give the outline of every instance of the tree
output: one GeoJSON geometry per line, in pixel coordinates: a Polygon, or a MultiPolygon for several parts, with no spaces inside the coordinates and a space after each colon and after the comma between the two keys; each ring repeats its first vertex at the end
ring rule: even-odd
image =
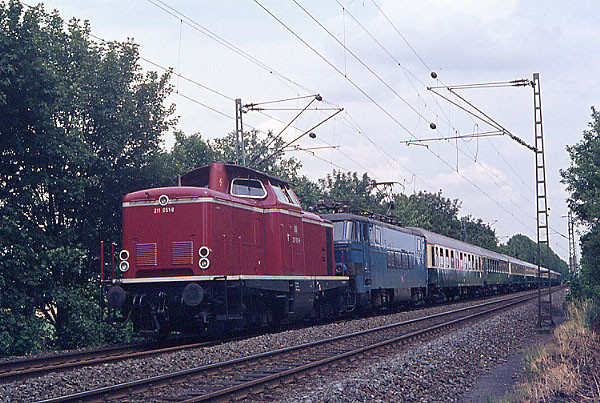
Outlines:
{"type": "MultiPolygon", "coordinates": [[[[538,259],[538,250],[537,243],[526,236],[521,234],[516,234],[509,239],[506,244],[500,246],[500,251],[505,254],[512,256],[530,263],[537,265],[538,259]]],[[[541,249],[541,265],[552,270],[560,272],[564,275],[568,275],[568,265],[551,249],[541,249]]]]}
{"type": "Polygon", "coordinates": [[[210,163],[217,159],[218,153],[214,151],[209,142],[205,141],[198,132],[197,133],[187,136],[181,131],[174,132],[175,142],[171,150],[161,152],[154,162],[155,166],[152,170],[158,176],[152,181],[158,186],[173,186],[176,182],[176,177],[196,168],[210,163]]]}
{"type": "Polygon", "coordinates": [[[460,203],[457,199],[453,200],[443,197],[441,193],[431,193],[422,191],[411,195],[399,194],[394,195],[394,200],[395,208],[393,211],[406,226],[415,226],[458,239],[462,239],[462,228],[458,219],[458,215],[460,208],[460,203]]]}
{"type": "Polygon", "coordinates": [[[320,187],[325,198],[333,201],[346,202],[350,209],[364,209],[378,213],[385,213],[387,208],[382,205],[384,197],[383,193],[375,191],[374,180],[365,173],[360,177],[356,172],[350,172],[346,173],[334,170],[332,174],[328,174],[325,178],[319,180],[320,187]]]}
{"type": "Polygon", "coordinates": [[[588,129],[584,130],[582,140],[575,145],[566,147],[571,159],[571,166],[567,169],[561,170],[561,174],[570,194],[568,201],[569,207],[575,214],[578,221],[586,227],[588,231],[581,239],[582,254],[580,275],[573,283],[571,288],[574,295],[580,297],[593,297],[600,300],[600,169],[600,112],[592,106],[592,119],[588,125],[588,129]]]}
{"type": "MultiPolygon", "coordinates": [[[[0,4],[0,153],[0,210],[2,218],[0,229],[0,310],[2,317],[0,332],[8,332],[16,338],[34,332],[50,334],[47,340],[60,348],[70,348],[97,342],[100,334],[95,301],[98,287],[98,239],[118,240],[120,232],[121,201],[123,194],[135,189],[147,187],[164,174],[156,172],[162,134],[174,125],[173,106],[165,106],[164,100],[170,92],[169,74],[143,73],[140,66],[137,45],[132,42],[97,43],[90,40],[90,24],[73,19],[66,24],[56,12],[48,13],[40,6],[25,10],[18,1],[13,0],[6,4],[0,4]]],[[[0,354],[13,354],[42,347],[44,338],[39,337],[38,342],[22,347],[7,347],[0,354]]]]}

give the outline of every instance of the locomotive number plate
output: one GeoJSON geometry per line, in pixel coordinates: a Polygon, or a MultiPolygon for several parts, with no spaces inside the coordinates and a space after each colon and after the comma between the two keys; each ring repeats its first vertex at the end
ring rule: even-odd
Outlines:
{"type": "Polygon", "coordinates": [[[173,213],[174,213],[174,207],[158,207],[154,208],[154,214],[173,213]]]}

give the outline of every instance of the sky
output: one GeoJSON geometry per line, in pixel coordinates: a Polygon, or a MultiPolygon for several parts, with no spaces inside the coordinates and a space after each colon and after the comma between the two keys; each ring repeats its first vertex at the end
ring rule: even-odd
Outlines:
{"type": "MultiPolygon", "coordinates": [[[[505,136],[438,141],[424,145],[405,144],[409,140],[485,133],[491,128],[429,91],[426,87],[532,78],[534,71],[540,74],[541,93],[552,248],[568,262],[566,191],[559,172],[570,164],[566,146],[578,142],[590,119],[592,105],[598,106],[600,49],[597,5],[593,0],[536,2],[521,0],[454,1],[348,0],[248,0],[195,1],[171,0],[99,1],[43,0],[46,10],[57,9],[65,19],[90,20],[92,33],[106,40],[122,41],[131,38],[140,45],[143,69],[161,71],[156,65],[173,68],[176,73],[172,81],[175,91],[167,101],[177,105],[178,130],[213,140],[235,129],[233,98],[241,98],[244,104],[320,94],[324,101],[312,103],[319,108],[342,107],[344,111],[315,130],[316,139],[301,138],[299,147],[336,147],[286,153],[303,161],[302,173],[313,179],[322,178],[334,169],[368,174],[379,181],[399,181],[394,190],[408,193],[423,190],[462,200],[461,214],[480,217],[495,229],[502,243],[517,232],[536,240],[534,153],[505,136]]],[[[534,145],[533,95],[531,86],[461,90],[461,94],[512,133],[534,145]]],[[[244,113],[245,130],[278,131],[298,112],[287,110],[244,113]]],[[[333,112],[324,109],[304,112],[282,136],[289,141],[333,112]]],[[[289,109],[305,107],[307,98],[268,106],[289,109]]],[[[173,135],[166,135],[164,147],[173,146],[173,135]]]]}

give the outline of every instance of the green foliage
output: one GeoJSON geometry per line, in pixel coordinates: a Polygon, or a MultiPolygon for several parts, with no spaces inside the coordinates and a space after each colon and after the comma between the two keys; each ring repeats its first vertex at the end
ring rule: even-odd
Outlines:
{"type": "Polygon", "coordinates": [[[206,165],[215,160],[219,159],[219,155],[211,146],[208,142],[203,139],[199,133],[194,134],[187,136],[181,131],[174,132],[175,138],[175,144],[170,152],[161,152],[159,156],[154,160],[154,167],[152,170],[157,176],[153,179],[153,183],[157,186],[171,186],[175,185],[177,176],[201,166],[206,165]]]}
{"type": "MultiPolygon", "coordinates": [[[[164,100],[170,92],[169,74],[143,73],[138,63],[138,46],[131,42],[95,43],[89,39],[89,23],[73,20],[65,24],[56,12],[48,13],[40,6],[25,10],[18,1],[0,5],[0,123],[0,208],[1,212],[0,243],[0,309],[3,313],[2,329],[13,328],[15,338],[27,340],[30,334],[39,334],[38,316],[44,317],[51,326],[39,340],[46,340],[63,349],[98,343],[98,306],[93,302],[98,288],[97,257],[98,239],[119,239],[120,205],[124,193],[152,185],[158,176],[156,160],[160,155],[161,134],[176,123],[168,117],[173,113],[173,106],[164,107],[164,100]]],[[[0,355],[43,347],[41,341],[24,348],[2,348],[0,355]]]]}
{"type": "Polygon", "coordinates": [[[355,209],[360,208],[379,213],[385,213],[385,208],[382,204],[384,197],[382,193],[375,192],[374,181],[365,172],[360,178],[356,172],[350,172],[346,173],[334,170],[333,173],[328,175],[325,178],[318,180],[325,199],[347,203],[351,209],[355,209]]]}
{"type": "Polygon", "coordinates": [[[4,355],[23,355],[31,353],[43,351],[47,346],[47,338],[45,334],[45,328],[46,322],[41,318],[29,312],[27,313],[19,312],[19,310],[9,310],[4,308],[0,310],[0,352],[4,355]]]}
{"type": "Polygon", "coordinates": [[[600,113],[592,106],[592,120],[588,125],[589,129],[583,131],[583,139],[578,143],[572,146],[568,146],[567,150],[571,158],[572,164],[568,169],[560,171],[563,177],[563,183],[567,183],[567,189],[571,194],[569,201],[569,207],[577,216],[581,221],[589,225],[598,225],[600,222],[600,113]]]}
{"type": "Polygon", "coordinates": [[[581,268],[576,277],[572,279],[570,285],[571,295],[576,298],[593,298],[596,302],[596,304],[600,304],[600,231],[597,225],[595,226],[581,238],[582,251],[581,268]]]}
{"type": "Polygon", "coordinates": [[[571,281],[571,294],[577,298],[593,298],[600,302],[600,112],[592,107],[592,118],[587,130],[584,130],[582,140],[575,145],[567,147],[572,163],[568,169],[561,171],[563,182],[567,185],[567,189],[570,193],[569,206],[581,223],[588,228],[588,232],[581,238],[582,255],[581,262],[581,269],[577,277],[571,281]]]}
{"type": "MultiPolygon", "coordinates": [[[[500,246],[500,251],[505,254],[515,257],[533,264],[537,264],[538,260],[538,252],[537,243],[526,236],[521,234],[516,234],[509,239],[506,244],[500,246]]],[[[568,265],[555,253],[550,249],[544,247],[541,251],[541,265],[550,269],[561,273],[566,277],[568,274],[568,265]]]]}
{"type": "Polygon", "coordinates": [[[441,193],[431,193],[422,191],[411,195],[400,194],[394,195],[394,200],[395,208],[393,212],[396,215],[408,226],[418,226],[428,230],[459,239],[462,239],[461,223],[458,219],[458,214],[460,207],[460,202],[443,197],[441,193]]]}
{"type": "MultiPolygon", "coordinates": [[[[298,173],[301,167],[301,163],[296,158],[283,158],[283,154],[279,151],[284,147],[285,143],[281,138],[274,139],[273,133],[269,132],[266,136],[260,135],[256,130],[246,134],[244,139],[245,149],[246,166],[272,175],[288,181],[292,181],[298,177],[298,173]]],[[[230,133],[223,137],[215,139],[212,145],[216,158],[224,162],[234,163],[238,162],[239,151],[237,146],[235,133],[230,133]]]]}

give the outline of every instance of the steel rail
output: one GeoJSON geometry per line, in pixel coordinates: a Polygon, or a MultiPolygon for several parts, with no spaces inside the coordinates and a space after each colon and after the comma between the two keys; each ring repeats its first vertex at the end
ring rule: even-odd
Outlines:
{"type": "Polygon", "coordinates": [[[127,345],[112,346],[86,350],[55,354],[37,357],[29,357],[0,362],[0,383],[2,383],[24,377],[42,374],[59,370],[72,368],[133,358],[138,358],[170,352],[201,347],[211,344],[212,342],[206,341],[204,342],[180,344],[153,348],[153,346],[146,343],[139,343],[127,345]]]}
{"type": "MultiPolygon", "coordinates": [[[[496,307],[464,316],[434,325],[426,328],[413,331],[379,342],[371,344],[305,364],[270,375],[202,395],[180,401],[187,403],[211,400],[224,397],[246,389],[250,389],[259,385],[268,383],[288,377],[319,367],[323,366],[371,351],[386,347],[396,343],[411,340],[437,331],[472,319],[490,314],[536,298],[535,292],[524,296],[520,296],[494,302],[488,304],[500,304],[508,301],[512,301],[496,307]]],[[[464,311],[464,308],[455,311],[464,311]]],[[[438,314],[430,316],[435,318],[438,314]]]]}
{"type": "Polygon", "coordinates": [[[19,358],[0,362],[0,384],[16,380],[62,370],[132,358],[141,358],[168,352],[207,346],[232,341],[263,334],[263,331],[240,337],[233,337],[222,340],[208,340],[202,343],[180,344],[167,347],[159,347],[155,348],[147,343],[142,342],[133,344],[99,347],[99,348],[51,354],[39,356],[19,358]]]}
{"type": "Polygon", "coordinates": [[[156,387],[182,381],[189,377],[193,378],[211,373],[218,373],[223,370],[242,364],[247,366],[251,362],[282,355],[338,341],[351,339],[359,336],[373,334],[386,330],[405,326],[472,310],[500,304],[500,306],[446,321],[427,328],[413,331],[382,341],[311,362],[280,371],[270,375],[264,376],[194,397],[185,401],[195,401],[208,400],[224,396],[297,373],[382,346],[413,338],[449,326],[504,309],[508,307],[528,301],[536,297],[537,290],[528,293],[494,300],[470,306],[368,329],[292,346],[221,362],[215,363],[132,381],[48,399],[40,401],[46,402],[95,401],[128,396],[156,387]]]}

